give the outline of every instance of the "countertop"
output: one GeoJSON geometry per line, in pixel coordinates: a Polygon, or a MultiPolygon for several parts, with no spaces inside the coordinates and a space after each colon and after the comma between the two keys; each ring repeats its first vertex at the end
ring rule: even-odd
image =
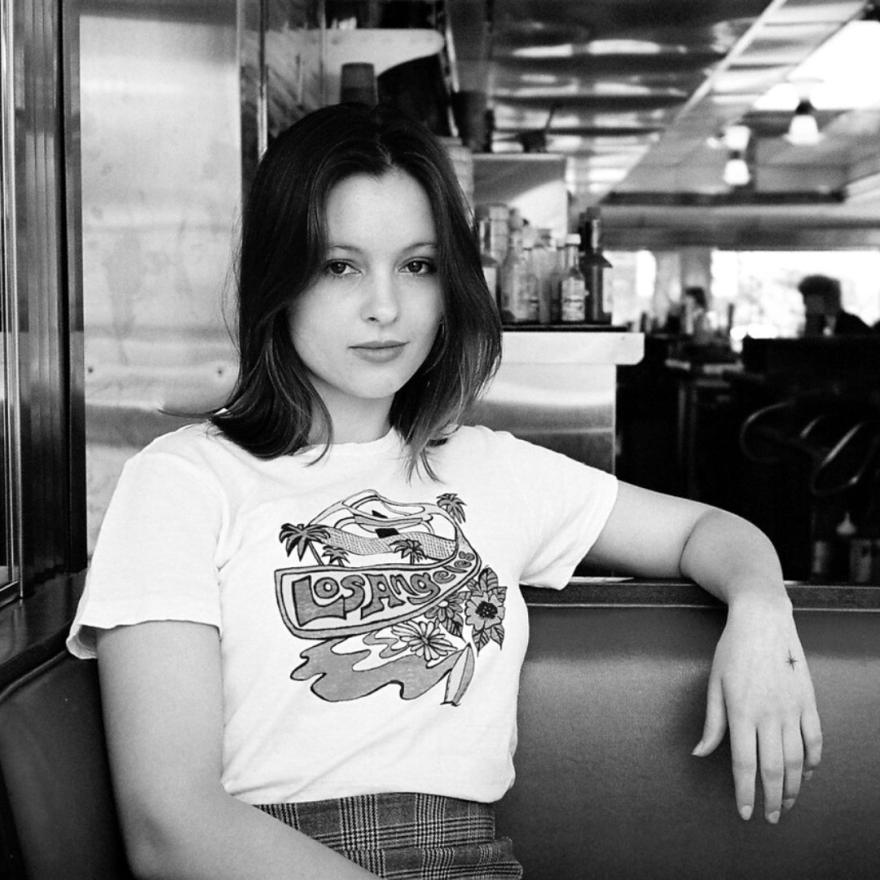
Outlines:
{"type": "MultiPolygon", "coordinates": [[[[723,603],[690,581],[680,580],[656,580],[629,578],[588,577],[573,577],[565,589],[559,591],[529,587],[521,588],[528,604],[536,606],[620,606],[723,607],[723,603]]],[[[787,581],[786,588],[795,610],[880,611],[880,585],[837,583],[824,584],[787,581]]]]}
{"type": "Polygon", "coordinates": [[[504,328],[502,364],[618,365],[637,364],[644,356],[644,335],[637,332],[587,325],[582,328],[549,327],[540,329],[522,329],[504,328]]]}

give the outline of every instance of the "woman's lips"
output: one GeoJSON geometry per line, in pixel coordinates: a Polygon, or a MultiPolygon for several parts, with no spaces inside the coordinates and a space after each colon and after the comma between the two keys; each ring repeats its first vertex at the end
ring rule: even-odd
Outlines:
{"type": "Polygon", "coordinates": [[[403,350],[405,346],[405,342],[395,341],[388,341],[384,342],[369,342],[352,346],[352,350],[361,358],[372,363],[386,363],[396,358],[403,350]]]}

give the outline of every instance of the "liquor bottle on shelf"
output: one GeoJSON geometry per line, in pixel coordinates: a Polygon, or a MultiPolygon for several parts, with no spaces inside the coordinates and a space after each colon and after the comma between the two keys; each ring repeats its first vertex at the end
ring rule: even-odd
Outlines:
{"type": "Polygon", "coordinates": [[[539,306],[538,287],[534,256],[534,249],[536,240],[534,230],[528,227],[523,230],[523,251],[526,270],[526,277],[525,300],[522,305],[522,320],[527,323],[536,323],[539,319],[539,306]]]}
{"type": "Polygon", "coordinates": [[[515,224],[509,229],[509,238],[508,251],[501,268],[500,299],[502,320],[508,323],[524,323],[536,320],[534,293],[534,277],[530,270],[529,257],[524,246],[524,232],[522,226],[515,224]]]}
{"type": "Polygon", "coordinates": [[[537,304],[537,321],[542,324],[550,324],[552,319],[552,302],[553,296],[552,285],[555,266],[556,252],[551,235],[551,230],[547,228],[539,228],[532,251],[532,265],[535,277],[537,304]]]}
{"type": "Polygon", "coordinates": [[[504,260],[508,249],[509,225],[509,218],[510,210],[506,204],[500,203],[494,203],[486,206],[486,215],[490,223],[489,237],[490,249],[500,268],[504,260]]]}
{"type": "Polygon", "coordinates": [[[580,236],[576,233],[570,233],[565,240],[565,264],[560,283],[561,319],[562,323],[583,323],[586,318],[586,299],[587,293],[584,277],[579,266],[579,254],[580,236]]]}
{"type": "Polygon", "coordinates": [[[550,324],[559,324],[561,320],[561,283],[566,266],[565,256],[566,252],[565,237],[554,239],[553,244],[555,253],[553,270],[550,282],[551,293],[550,310],[550,324]]]}
{"type": "Polygon", "coordinates": [[[499,264],[492,251],[491,230],[491,221],[487,216],[478,220],[477,232],[481,263],[485,280],[491,296],[494,302],[498,303],[499,285],[499,264]]]}
{"type": "Polygon", "coordinates": [[[612,318],[612,306],[608,292],[604,284],[604,270],[612,266],[603,254],[601,244],[601,219],[598,209],[590,208],[585,212],[580,235],[581,250],[580,265],[587,288],[587,319],[590,323],[605,324],[610,323],[612,318]]]}

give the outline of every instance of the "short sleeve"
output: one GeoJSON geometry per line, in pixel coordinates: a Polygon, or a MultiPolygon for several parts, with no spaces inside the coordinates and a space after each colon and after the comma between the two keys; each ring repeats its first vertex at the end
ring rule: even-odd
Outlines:
{"type": "Polygon", "coordinates": [[[68,649],[79,658],[95,657],[94,630],[157,620],[179,620],[221,626],[219,586],[216,561],[218,541],[224,515],[222,495],[208,472],[202,473],[196,464],[180,455],[147,449],[126,463],[104,517],[80,602],[67,642],[68,649]]]}
{"type": "Polygon", "coordinates": [[[511,480],[516,486],[521,499],[520,508],[524,513],[523,531],[527,536],[532,549],[521,576],[522,582],[530,585],[561,589],[568,583],[576,567],[598,538],[610,515],[617,497],[618,482],[614,475],[570,458],[557,452],[510,437],[511,480]]]}

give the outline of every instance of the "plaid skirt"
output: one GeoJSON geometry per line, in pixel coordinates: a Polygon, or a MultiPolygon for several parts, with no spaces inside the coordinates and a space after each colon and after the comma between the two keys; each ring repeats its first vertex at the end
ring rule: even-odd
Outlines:
{"type": "Polygon", "coordinates": [[[522,868],[513,855],[511,840],[504,838],[496,839],[494,812],[491,805],[441,796],[416,793],[391,793],[356,796],[314,802],[257,805],[260,809],[329,847],[378,876],[390,880],[517,880],[522,877],[522,868]]]}

